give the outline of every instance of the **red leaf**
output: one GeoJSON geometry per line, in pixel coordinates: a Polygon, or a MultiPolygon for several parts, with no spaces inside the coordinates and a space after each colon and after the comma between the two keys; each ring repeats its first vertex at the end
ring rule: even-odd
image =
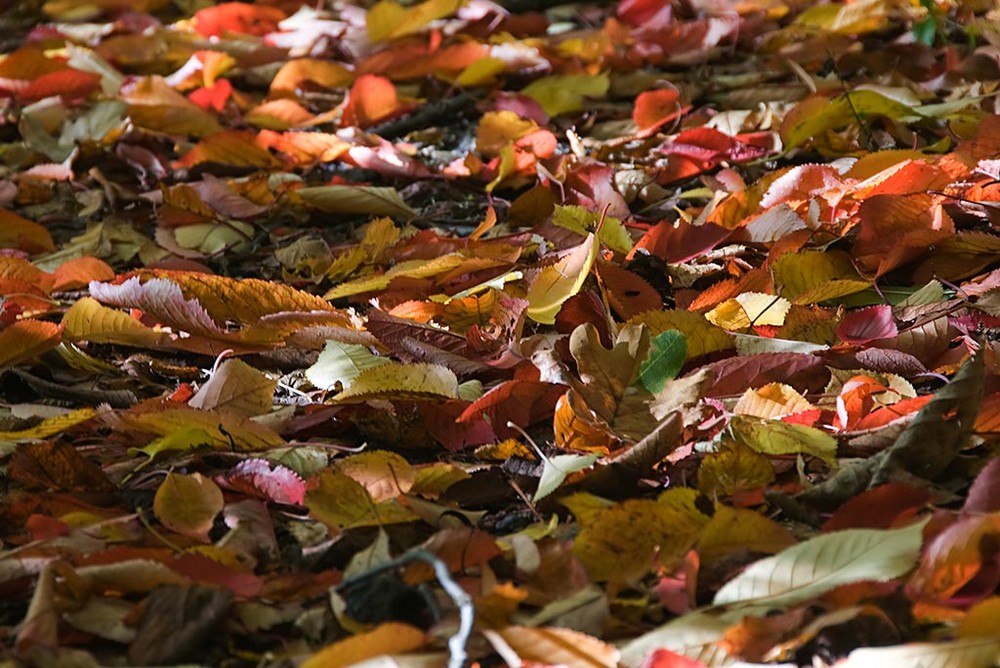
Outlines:
{"type": "Polygon", "coordinates": [[[236,465],[231,471],[216,479],[220,486],[260,498],[283,504],[304,505],[304,497],[307,483],[292,470],[278,464],[273,465],[265,459],[248,459],[236,465]]]}
{"type": "Polygon", "coordinates": [[[991,513],[1000,510],[1000,458],[994,458],[980,471],[968,492],[963,511],[967,513],[991,513]]]}
{"type": "Polygon", "coordinates": [[[512,380],[500,384],[490,390],[466,408],[457,419],[458,422],[468,422],[486,415],[496,434],[503,438],[517,433],[507,427],[508,421],[524,428],[551,416],[558,398],[565,390],[564,386],[536,381],[512,380]]]}
{"type": "Polygon", "coordinates": [[[662,126],[676,119],[685,109],[680,100],[680,95],[676,89],[667,88],[655,90],[646,91],[638,95],[635,101],[632,117],[639,130],[638,137],[646,137],[652,134],[662,126]]]}
{"type": "Polygon", "coordinates": [[[636,249],[643,249],[669,263],[683,263],[700,256],[719,245],[731,235],[732,231],[718,225],[708,223],[701,225],[694,225],[683,220],[675,221],[662,221],[646,232],[636,245],[636,249]]]}
{"type": "Polygon", "coordinates": [[[663,305],[660,295],[649,283],[638,275],[613,263],[599,261],[597,271],[608,293],[609,302],[616,313],[623,319],[627,319],[644,312],[661,309],[663,305]]]}
{"type": "Polygon", "coordinates": [[[829,377],[822,359],[812,355],[796,353],[764,353],[753,355],[733,357],[703,366],[715,377],[716,381],[706,393],[706,396],[715,397],[740,394],[748,388],[756,388],[772,382],[780,382],[788,384],[800,391],[807,390],[822,391],[829,377]]]}
{"type": "Polygon", "coordinates": [[[699,661],[666,649],[657,649],[649,655],[643,663],[641,668],[705,668],[705,664],[699,661]]]}
{"type": "Polygon", "coordinates": [[[450,400],[442,403],[420,402],[419,409],[427,432],[444,447],[452,453],[467,448],[494,442],[498,439],[492,426],[481,417],[463,421],[458,420],[468,406],[468,402],[457,400],[450,400]]]}
{"type": "Polygon", "coordinates": [[[887,529],[913,516],[933,498],[927,490],[899,483],[889,483],[866,491],[844,503],[822,527],[823,532],[829,532],[852,528],[887,529]]]}
{"type": "Polygon", "coordinates": [[[101,78],[99,74],[72,69],[66,69],[60,71],[44,74],[16,93],[17,100],[22,103],[34,102],[44,98],[58,95],[64,99],[71,100],[82,98],[99,89],[101,78]]]}
{"type": "Polygon", "coordinates": [[[632,26],[646,29],[652,31],[669,27],[673,23],[672,12],[672,3],[667,0],[622,0],[618,5],[616,13],[621,20],[632,26]]]}
{"type": "Polygon", "coordinates": [[[214,110],[220,113],[224,108],[232,93],[232,86],[228,79],[219,79],[212,86],[200,88],[196,90],[189,95],[189,100],[207,111],[214,110]]]}
{"type": "Polygon", "coordinates": [[[838,337],[846,343],[853,345],[863,345],[882,339],[895,338],[899,332],[892,315],[892,308],[886,304],[863,309],[846,314],[836,330],[838,337]]]}
{"type": "Polygon", "coordinates": [[[238,2],[230,2],[199,10],[194,16],[195,29],[202,35],[209,37],[221,37],[228,33],[235,33],[259,36],[274,32],[278,29],[278,23],[287,16],[280,8],[266,5],[255,5],[238,2]]]}

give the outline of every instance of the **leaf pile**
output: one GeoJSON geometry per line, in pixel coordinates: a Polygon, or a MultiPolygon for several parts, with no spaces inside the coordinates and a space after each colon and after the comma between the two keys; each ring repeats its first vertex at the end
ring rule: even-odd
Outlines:
{"type": "Polygon", "coordinates": [[[995,665],[1000,657],[997,546],[1000,539],[1000,114],[1000,15],[988,1],[623,0],[617,4],[440,0],[357,3],[54,0],[11,4],[0,16],[0,635],[3,666],[106,665],[345,666],[384,656],[385,665],[721,666],[736,661],[790,665],[995,665]]]}

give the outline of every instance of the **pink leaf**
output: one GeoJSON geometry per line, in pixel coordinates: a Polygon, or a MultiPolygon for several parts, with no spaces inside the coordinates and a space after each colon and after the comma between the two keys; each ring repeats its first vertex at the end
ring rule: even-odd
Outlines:
{"type": "Polygon", "coordinates": [[[864,345],[880,339],[886,339],[896,337],[899,332],[892,315],[891,307],[887,305],[879,305],[852,312],[844,316],[836,331],[841,340],[852,345],[864,345]]]}

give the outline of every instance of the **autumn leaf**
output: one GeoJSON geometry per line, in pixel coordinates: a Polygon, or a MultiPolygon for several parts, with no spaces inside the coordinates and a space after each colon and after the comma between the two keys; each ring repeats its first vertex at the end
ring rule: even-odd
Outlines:
{"type": "Polygon", "coordinates": [[[203,542],[208,542],[208,535],[215,517],[223,510],[223,494],[214,482],[196,473],[189,475],[170,473],[159,486],[154,498],[153,509],[156,516],[163,524],[172,530],[203,542]]]}

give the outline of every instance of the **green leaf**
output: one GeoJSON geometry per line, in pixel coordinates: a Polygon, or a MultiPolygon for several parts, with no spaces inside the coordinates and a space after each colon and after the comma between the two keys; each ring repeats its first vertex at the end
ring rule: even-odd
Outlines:
{"type": "Polygon", "coordinates": [[[686,339],[680,331],[672,329],[663,332],[652,339],[650,351],[640,367],[639,381],[645,388],[654,393],[660,392],[668,380],[674,379],[680,371],[687,357],[687,346],[686,339]]]}
{"type": "Polygon", "coordinates": [[[338,381],[345,391],[354,379],[363,371],[389,363],[389,359],[375,355],[366,347],[354,344],[348,344],[333,340],[328,340],[323,350],[314,364],[305,370],[306,377],[317,388],[328,390],[335,389],[338,381]]]}
{"type": "MultiPolygon", "coordinates": [[[[566,206],[556,205],[552,215],[552,222],[556,225],[573,231],[585,236],[596,229],[600,220],[600,215],[579,206],[572,205],[566,206]]],[[[623,254],[628,254],[634,246],[632,239],[621,220],[610,216],[605,216],[597,236],[598,240],[610,248],[623,254]]]]}
{"type": "Polygon", "coordinates": [[[774,556],[756,562],[722,587],[715,596],[714,605],[754,605],[776,607],[791,606],[814,598],[842,585],[863,581],[887,581],[903,576],[915,566],[920,554],[924,521],[897,530],[876,530],[862,529],[841,531],[820,536],[789,548],[774,556]]]}
{"type": "Polygon", "coordinates": [[[837,450],[837,442],[834,437],[816,428],[774,420],[768,420],[742,415],[734,416],[730,426],[735,438],[757,452],[768,455],[810,454],[830,464],[834,463],[837,450]]]}

